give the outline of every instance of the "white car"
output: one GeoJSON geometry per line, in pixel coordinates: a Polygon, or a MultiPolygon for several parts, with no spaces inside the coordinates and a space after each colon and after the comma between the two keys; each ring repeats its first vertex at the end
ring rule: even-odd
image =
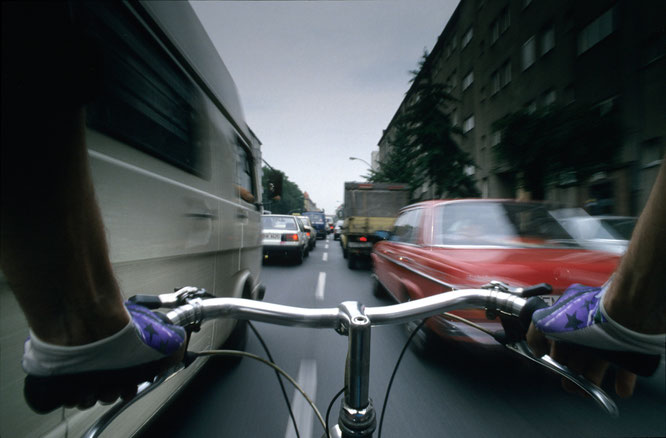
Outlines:
{"type": "Polygon", "coordinates": [[[263,248],[264,260],[268,260],[277,257],[285,257],[291,259],[297,264],[301,264],[306,254],[308,243],[308,238],[304,227],[302,223],[296,216],[290,215],[263,215],[261,219],[263,231],[263,238],[262,242],[263,248]]]}
{"type": "Polygon", "coordinates": [[[313,250],[316,246],[317,238],[317,234],[316,230],[312,225],[309,218],[306,216],[297,216],[304,226],[308,239],[308,247],[307,245],[308,251],[313,250]]]}
{"type": "Polygon", "coordinates": [[[552,211],[553,214],[568,233],[572,235],[580,245],[588,249],[596,250],[618,254],[623,254],[626,250],[637,220],[637,217],[623,216],[589,216],[584,210],[578,209],[564,209],[552,211]]]}

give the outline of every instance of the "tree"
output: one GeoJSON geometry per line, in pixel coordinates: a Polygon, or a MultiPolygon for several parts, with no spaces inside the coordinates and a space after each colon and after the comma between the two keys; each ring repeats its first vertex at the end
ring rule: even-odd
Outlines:
{"type": "Polygon", "coordinates": [[[559,182],[565,176],[583,184],[593,173],[610,168],[620,147],[620,132],[615,110],[602,113],[599,107],[569,106],[567,107],[551,107],[538,112],[531,113],[521,111],[507,115],[494,124],[494,129],[502,132],[501,142],[494,148],[496,157],[513,171],[515,188],[521,187],[530,192],[534,199],[544,199],[547,186],[559,182]]]}
{"type": "Polygon", "coordinates": [[[303,209],[304,205],[304,196],[298,185],[290,181],[284,173],[276,169],[264,166],[262,169],[263,173],[262,183],[264,196],[264,207],[268,210],[275,214],[289,214],[290,211],[303,209]],[[267,199],[265,194],[270,193],[269,186],[269,181],[275,180],[277,175],[282,175],[282,193],[279,199],[267,199]]]}
{"type": "Polygon", "coordinates": [[[453,138],[453,134],[460,134],[460,130],[452,125],[450,114],[450,104],[455,101],[448,91],[447,86],[433,81],[431,67],[427,60],[427,53],[423,54],[418,71],[413,71],[412,86],[409,93],[409,100],[395,120],[395,132],[387,158],[380,165],[380,171],[370,173],[369,180],[374,181],[401,181],[409,183],[412,193],[424,185],[433,188],[435,197],[463,197],[478,196],[478,191],[468,171],[474,164],[469,155],[460,149],[453,138]]]}

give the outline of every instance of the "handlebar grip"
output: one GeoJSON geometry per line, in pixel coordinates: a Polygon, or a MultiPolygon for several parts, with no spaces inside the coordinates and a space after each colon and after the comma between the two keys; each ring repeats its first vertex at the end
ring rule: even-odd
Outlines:
{"type": "Polygon", "coordinates": [[[535,285],[529,286],[523,289],[521,296],[526,298],[528,297],[532,297],[540,295],[544,295],[552,293],[553,288],[550,284],[546,283],[541,283],[535,285]]]}
{"type": "Polygon", "coordinates": [[[128,301],[148,308],[152,310],[162,307],[162,303],[159,297],[155,295],[146,295],[138,294],[140,295],[135,295],[129,298],[128,301]]]}
{"type": "Polygon", "coordinates": [[[526,300],[526,304],[524,306],[521,310],[518,318],[524,331],[524,335],[526,333],[532,321],[532,316],[534,312],[540,309],[544,308],[549,307],[547,303],[544,300],[537,296],[532,296],[526,300]]]}

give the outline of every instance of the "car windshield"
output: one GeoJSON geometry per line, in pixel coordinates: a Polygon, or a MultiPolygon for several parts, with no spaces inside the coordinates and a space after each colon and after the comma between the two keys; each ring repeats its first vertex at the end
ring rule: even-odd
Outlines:
{"type": "Polygon", "coordinates": [[[296,230],[297,226],[294,218],[290,217],[280,217],[262,216],[262,227],[265,229],[273,229],[296,230]]]}
{"type": "Polygon", "coordinates": [[[325,216],[323,213],[315,212],[304,212],[303,215],[308,217],[310,220],[312,224],[324,224],[325,222],[325,216]]]}
{"type": "Polygon", "coordinates": [[[523,248],[544,247],[579,247],[574,239],[553,217],[544,205],[536,203],[500,202],[463,202],[442,205],[435,208],[434,245],[445,245],[497,246],[523,248]]]}
{"type": "Polygon", "coordinates": [[[633,230],[636,224],[637,218],[628,217],[626,218],[605,218],[599,219],[602,223],[616,238],[626,240],[630,240],[633,230]]]}
{"type": "Polygon", "coordinates": [[[306,226],[311,227],[311,223],[308,217],[304,216],[298,216],[299,220],[306,226]]]}

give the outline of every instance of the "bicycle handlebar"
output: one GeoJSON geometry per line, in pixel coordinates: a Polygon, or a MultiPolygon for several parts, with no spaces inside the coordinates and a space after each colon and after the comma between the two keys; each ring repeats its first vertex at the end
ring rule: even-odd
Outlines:
{"type": "MultiPolygon", "coordinates": [[[[377,307],[366,307],[355,301],[345,301],[337,307],[316,309],[290,306],[238,298],[210,298],[204,290],[191,287],[182,288],[174,293],[155,296],[137,296],[132,299],[142,305],[144,298],[149,297],[148,303],[151,308],[172,308],[165,316],[174,324],[195,329],[206,320],[225,318],[256,321],[278,325],[317,328],[331,328],[348,337],[349,341],[345,378],[345,399],[341,408],[338,426],[342,429],[342,436],[365,436],[363,431],[374,430],[375,415],[369,395],[370,328],[374,326],[400,324],[454,310],[471,309],[486,309],[489,313],[518,320],[519,324],[510,327],[508,335],[495,337],[509,349],[555,372],[577,384],[611,415],[619,414],[616,405],[601,389],[547,356],[539,357],[534,356],[524,340],[533,312],[547,305],[535,295],[534,288],[522,289],[511,289],[500,283],[493,282],[484,289],[472,289],[451,291],[404,303],[377,307]]],[[[93,426],[97,429],[94,436],[131,403],[119,403],[100,423],[93,426]]],[[[45,390],[43,385],[38,385],[40,396],[50,403],[59,395],[45,390]]],[[[645,355],[636,355],[636,362],[644,361],[645,355]]],[[[56,388],[66,388],[67,383],[56,383],[56,388]]]]}
{"type": "MultiPolygon", "coordinates": [[[[185,326],[192,324],[199,324],[209,319],[224,318],[243,319],[280,325],[316,328],[333,328],[339,331],[351,324],[349,312],[345,311],[346,303],[357,303],[352,301],[343,303],[338,307],[315,309],[289,306],[236,298],[213,298],[202,300],[193,300],[170,311],[166,316],[174,324],[185,326]]],[[[359,309],[369,320],[372,326],[407,323],[412,320],[424,318],[452,310],[479,308],[489,308],[510,316],[518,317],[527,300],[509,293],[480,289],[469,289],[449,292],[391,306],[367,307],[359,305],[359,309]]]]}

